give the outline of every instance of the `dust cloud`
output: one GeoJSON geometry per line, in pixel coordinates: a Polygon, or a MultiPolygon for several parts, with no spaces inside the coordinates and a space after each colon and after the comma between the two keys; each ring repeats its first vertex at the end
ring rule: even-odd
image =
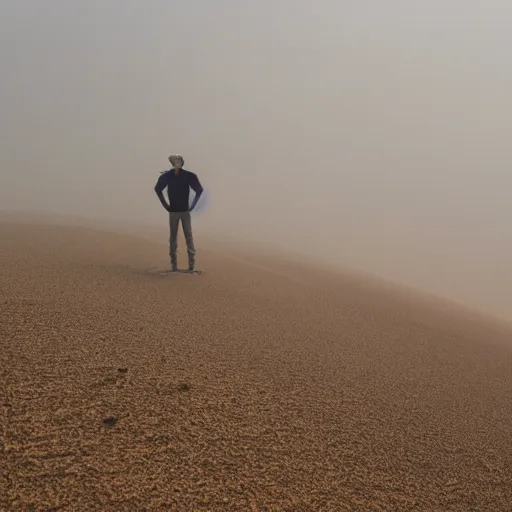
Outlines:
{"type": "Polygon", "coordinates": [[[215,234],[299,254],[316,261],[367,271],[511,319],[512,299],[511,162],[508,139],[512,117],[509,56],[512,5],[505,1],[449,0],[368,2],[285,0],[242,2],[237,0],[151,1],[120,0],[83,2],[66,0],[5,0],[0,8],[1,99],[0,209],[49,212],[163,226],[167,219],[152,189],[160,171],[168,167],[167,156],[174,151],[185,155],[186,168],[197,172],[211,199],[208,212],[195,219],[198,233],[215,234]]]}

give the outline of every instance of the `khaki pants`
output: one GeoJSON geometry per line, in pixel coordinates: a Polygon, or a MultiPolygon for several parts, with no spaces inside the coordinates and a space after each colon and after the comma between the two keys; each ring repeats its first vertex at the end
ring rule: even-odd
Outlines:
{"type": "Polygon", "coordinates": [[[193,238],[190,212],[169,212],[170,238],[170,250],[171,268],[177,268],[177,253],[178,243],[177,243],[179,223],[181,221],[187,247],[188,261],[189,269],[193,269],[195,265],[195,258],[196,252],[193,238]]]}

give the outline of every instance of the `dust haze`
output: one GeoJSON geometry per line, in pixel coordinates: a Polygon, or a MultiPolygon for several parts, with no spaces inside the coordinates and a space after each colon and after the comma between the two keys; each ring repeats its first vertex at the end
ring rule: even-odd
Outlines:
{"type": "Polygon", "coordinates": [[[511,157],[509,142],[512,117],[510,56],[512,5],[509,1],[451,0],[409,1],[271,0],[244,2],[237,0],[150,1],[4,0],[0,9],[1,96],[0,209],[39,211],[165,226],[166,216],[152,189],[160,172],[168,167],[167,156],[174,151],[185,155],[186,168],[197,172],[211,200],[208,212],[195,219],[197,234],[215,234],[294,253],[317,261],[366,271],[511,319],[512,303],[511,157]]]}

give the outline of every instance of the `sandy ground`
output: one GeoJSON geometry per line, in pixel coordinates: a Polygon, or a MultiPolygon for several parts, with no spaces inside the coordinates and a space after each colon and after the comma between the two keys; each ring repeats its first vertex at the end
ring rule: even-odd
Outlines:
{"type": "Polygon", "coordinates": [[[156,268],[167,267],[167,246],[128,236],[75,227],[0,223],[0,510],[140,511],[144,510],[331,511],[512,511],[512,334],[504,327],[449,305],[400,293],[374,283],[266,258],[246,260],[199,248],[198,263],[204,275],[159,275],[156,268]]]}

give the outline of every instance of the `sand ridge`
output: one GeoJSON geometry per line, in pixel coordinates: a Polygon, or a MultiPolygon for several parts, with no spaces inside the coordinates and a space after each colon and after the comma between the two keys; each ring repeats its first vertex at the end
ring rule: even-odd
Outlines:
{"type": "Polygon", "coordinates": [[[512,511],[512,349],[510,332],[501,326],[433,308],[349,278],[332,279],[320,270],[245,262],[205,250],[197,257],[203,276],[157,275],[150,269],[168,266],[166,244],[84,228],[8,223],[0,224],[0,315],[1,445],[0,510],[116,510],[457,511],[512,511]]]}

